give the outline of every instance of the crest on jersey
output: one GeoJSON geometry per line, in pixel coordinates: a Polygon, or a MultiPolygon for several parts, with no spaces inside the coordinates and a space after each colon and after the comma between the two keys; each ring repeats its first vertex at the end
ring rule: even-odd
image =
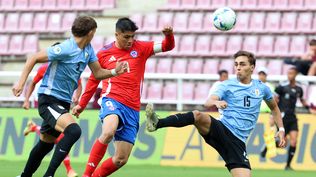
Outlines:
{"type": "Polygon", "coordinates": [[[58,46],[54,46],[53,48],[53,52],[56,54],[60,54],[61,52],[61,48],[58,46]]]}
{"type": "Polygon", "coordinates": [[[257,87],[256,89],[251,92],[257,96],[261,95],[260,94],[260,91],[257,87]]]}
{"type": "Polygon", "coordinates": [[[137,51],[133,50],[130,52],[130,56],[133,56],[131,57],[136,58],[138,55],[137,51]]]}
{"type": "Polygon", "coordinates": [[[85,58],[87,59],[89,55],[88,52],[85,52],[85,58]]]}

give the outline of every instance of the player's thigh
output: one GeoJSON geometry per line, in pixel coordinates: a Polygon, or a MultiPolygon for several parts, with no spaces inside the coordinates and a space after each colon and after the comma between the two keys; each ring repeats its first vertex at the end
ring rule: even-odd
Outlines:
{"type": "Polygon", "coordinates": [[[56,139],[57,138],[53,136],[46,133],[41,133],[40,136],[40,140],[45,142],[48,143],[55,143],[56,139]]]}
{"type": "Polygon", "coordinates": [[[251,177],[251,170],[246,168],[234,168],[233,170],[232,168],[230,172],[233,177],[251,177]]]}
{"type": "Polygon", "coordinates": [[[114,114],[109,114],[111,115],[107,115],[103,120],[102,129],[102,135],[106,135],[111,134],[109,135],[114,136],[115,133],[118,127],[119,123],[119,119],[118,115],[114,114]]]}
{"type": "Polygon", "coordinates": [[[194,126],[195,124],[195,126],[198,130],[201,135],[207,135],[210,129],[211,121],[211,119],[209,115],[205,113],[203,113],[199,111],[193,111],[193,112],[195,119],[194,126]]]}
{"type": "Polygon", "coordinates": [[[116,150],[114,155],[114,159],[121,159],[121,160],[123,159],[127,161],[127,160],[129,157],[133,147],[133,144],[125,141],[115,141],[114,145],[116,150]]]}
{"type": "Polygon", "coordinates": [[[67,126],[71,124],[76,123],[75,119],[72,117],[70,113],[65,113],[61,115],[57,120],[55,127],[56,130],[60,132],[63,132],[67,126]]]}

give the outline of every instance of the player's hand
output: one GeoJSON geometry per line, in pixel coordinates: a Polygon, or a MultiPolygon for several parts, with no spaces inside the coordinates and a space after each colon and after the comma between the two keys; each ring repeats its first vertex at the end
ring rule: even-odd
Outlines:
{"type": "Polygon", "coordinates": [[[23,90],[23,86],[20,84],[15,84],[12,89],[13,95],[17,97],[19,97],[21,94],[23,90]]]}
{"type": "Polygon", "coordinates": [[[79,98],[77,96],[73,95],[72,100],[73,104],[76,105],[79,103],[79,98]]]}
{"type": "Polygon", "coordinates": [[[129,72],[130,71],[128,62],[126,61],[121,61],[123,62],[118,61],[116,64],[115,71],[117,75],[120,75],[126,72],[129,72]]]}
{"type": "Polygon", "coordinates": [[[215,104],[218,109],[223,109],[227,108],[227,102],[223,101],[217,101],[216,104],[215,104]]]}
{"type": "Polygon", "coordinates": [[[285,136],[285,132],[283,131],[278,131],[276,135],[279,139],[279,142],[278,147],[285,148],[286,144],[285,136]]]}
{"type": "Polygon", "coordinates": [[[76,105],[72,110],[72,115],[76,116],[76,118],[79,118],[80,113],[84,110],[83,109],[80,105],[76,105]]]}
{"type": "Polygon", "coordinates": [[[173,34],[173,28],[171,26],[168,26],[164,27],[162,31],[164,35],[168,35],[173,34]]]}
{"type": "Polygon", "coordinates": [[[22,106],[25,110],[28,110],[30,107],[30,102],[27,100],[25,100],[22,106]]]}

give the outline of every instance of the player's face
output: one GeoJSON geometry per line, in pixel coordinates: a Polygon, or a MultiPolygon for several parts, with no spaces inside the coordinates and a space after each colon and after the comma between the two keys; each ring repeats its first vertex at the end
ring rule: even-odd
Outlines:
{"type": "Polygon", "coordinates": [[[289,69],[287,73],[288,80],[290,81],[294,81],[297,75],[297,71],[293,69],[289,69]]]}
{"type": "Polygon", "coordinates": [[[135,32],[128,31],[126,32],[116,32],[116,41],[118,45],[118,47],[122,49],[128,50],[132,47],[133,41],[134,43],[135,32]]]}
{"type": "Polygon", "coordinates": [[[243,80],[251,76],[252,73],[254,69],[254,67],[252,64],[251,66],[248,60],[248,57],[244,56],[240,56],[235,59],[235,68],[238,79],[242,81],[243,80]]]}
{"type": "Polygon", "coordinates": [[[312,56],[316,56],[316,46],[310,46],[309,49],[310,53],[311,51],[312,56]]]}
{"type": "Polygon", "coordinates": [[[262,72],[261,71],[258,75],[258,79],[263,82],[266,82],[267,78],[267,75],[262,72]]]}
{"type": "Polygon", "coordinates": [[[220,81],[224,81],[228,79],[228,73],[222,73],[220,76],[220,81]]]}

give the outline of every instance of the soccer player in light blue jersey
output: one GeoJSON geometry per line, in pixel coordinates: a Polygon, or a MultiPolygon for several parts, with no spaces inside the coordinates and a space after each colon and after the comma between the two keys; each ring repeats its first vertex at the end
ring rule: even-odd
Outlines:
{"type": "Polygon", "coordinates": [[[279,128],[278,136],[280,140],[279,147],[285,147],[284,129],[279,108],[278,107],[269,88],[265,84],[258,80],[251,78],[255,65],[256,60],[252,53],[245,51],[239,51],[234,55],[235,63],[235,67],[237,78],[227,80],[221,83],[207,100],[205,107],[215,106],[219,109],[223,110],[222,114],[219,120],[215,119],[211,116],[205,113],[200,112],[196,110],[182,114],[177,114],[169,116],[163,119],[159,119],[159,117],[154,111],[152,103],[146,106],[146,116],[147,118],[146,127],[148,131],[154,131],[160,128],[167,127],[181,127],[193,124],[198,130],[201,135],[205,140],[205,142],[214,148],[221,156],[224,160],[227,168],[233,177],[251,177],[251,167],[247,156],[245,143],[249,135],[255,126],[257,121],[260,108],[261,101],[265,100],[272,113],[276,123],[279,128]]]}
{"type": "Polygon", "coordinates": [[[81,134],[81,129],[69,112],[72,96],[74,91],[77,87],[79,78],[84,69],[88,65],[97,79],[104,79],[125,73],[127,70],[127,64],[124,62],[118,62],[115,68],[102,69],[99,63],[92,47],[90,43],[96,31],[97,25],[96,21],[92,17],[86,16],[79,16],[74,20],[72,27],[72,37],[59,44],[41,51],[32,56],[27,60],[18,83],[12,89],[14,96],[20,96],[28,76],[36,63],[50,62],[38,92],[38,107],[39,113],[43,120],[41,128],[40,140],[31,151],[27,163],[20,177],[30,177],[36,171],[45,155],[51,151],[54,145],[54,142],[61,132],[65,135],[57,144],[48,168],[44,176],[47,177],[54,176],[56,170],[68,153],[73,145],[79,138],[81,134]]]}

